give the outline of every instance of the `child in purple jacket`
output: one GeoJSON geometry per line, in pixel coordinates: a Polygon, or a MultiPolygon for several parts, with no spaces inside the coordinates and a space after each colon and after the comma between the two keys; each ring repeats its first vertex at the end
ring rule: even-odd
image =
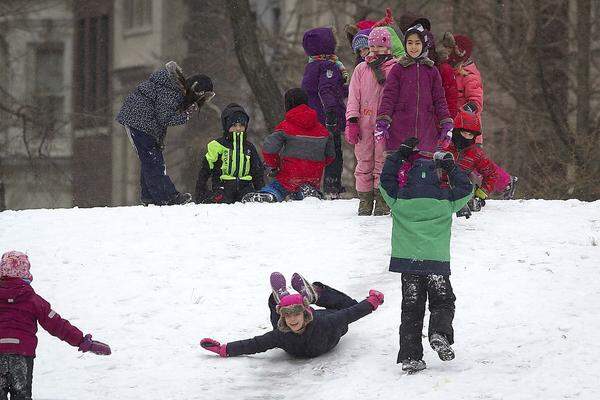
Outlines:
{"type": "Polygon", "coordinates": [[[327,197],[336,198],[344,191],[341,181],[343,165],[341,141],[341,134],[345,127],[345,105],[344,100],[348,95],[349,74],[341,62],[335,54],[336,42],[332,29],[323,27],[309,30],[304,33],[303,42],[303,47],[309,58],[308,64],[306,65],[302,83],[302,87],[308,95],[308,105],[317,112],[320,123],[326,126],[334,138],[336,160],[325,168],[323,190],[327,197]]]}
{"type": "Polygon", "coordinates": [[[419,24],[407,30],[404,41],[404,45],[407,54],[399,60],[389,73],[386,80],[382,98],[378,111],[375,135],[376,140],[386,140],[387,151],[393,151],[398,149],[401,143],[410,137],[415,137],[419,139],[419,149],[430,153],[450,141],[453,124],[446,102],[440,74],[433,61],[428,58],[428,38],[427,31],[419,24]]]}
{"type": "Polygon", "coordinates": [[[80,330],[72,325],[52,309],[49,303],[36,293],[30,285],[33,278],[29,270],[30,264],[26,254],[16,251],[10,251],[3,255],[0,262],[0,399],[6,399],[9,392],[12,399],[31,400],[33,365],[37,343],[37,322],[48,332],[84,352],[90,351],[95,354],[102,355],[111,355],[110,346],[92,339],[90,333],[84,336],[80,330]]]}

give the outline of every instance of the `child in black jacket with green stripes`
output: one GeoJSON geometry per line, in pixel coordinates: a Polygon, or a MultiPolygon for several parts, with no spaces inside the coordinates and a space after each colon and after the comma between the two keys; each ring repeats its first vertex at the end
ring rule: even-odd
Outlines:
{"type": "Polygon", "coordinates": [[[201,162],[201,166],[197,180],[195,198],[196,203],[225,203],[229,204],[239,201],[247,193],[260,189],[264,184],[264,167],[256,148],[247,138],[247,130],[249,122],[249,116],[239,104],[231,103],[222,111],[221,118],[223,130],[223,136],[208,143],[206,153],[201,162]],[[210,177],[212,182],[212,190],[207,190],[207,183],[210,177]]]}

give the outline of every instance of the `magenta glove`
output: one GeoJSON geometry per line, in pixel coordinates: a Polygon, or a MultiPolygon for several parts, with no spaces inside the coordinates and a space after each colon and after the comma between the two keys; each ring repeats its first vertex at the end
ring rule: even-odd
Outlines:
{"type": "Polygon", "coordinates": [[[441,131],[440,136],[438,141],[437,150],[441,150],[447,148],[451,143],[453,126],[452,122],[444,122],[441,126],[441,131]]]}
{"type": "Polygon", "coordinates": [[[222,345],[217,341],[213,339],[207,338],[205,338],[200,341],[200,345],[205,349],[209,351],[213,352],[217,354],[221,357],[226,357],[228,356],[227,351],[227,345],[226,344],[222,345]]]}
{"type": "Polygon", "coordinates": [[[380,141],[386,139],[386,141],[389,137],[389,133],[390,123],[388,120],[382,119],[377,121],[375,131],[374,133],[375,141],[379,142],[380,141]]]}
{"type": "Polygon", "coordinates": [[[98,341],[92,340],[92,334],[86,334],[79,345],[78,350],[84,352],[84,353],[90,351],[97,355],[110,355],[111,351],[110,347],[106,344],[98,341]]]}
{"type": "Polygon", "coordinates": [[[350,144],[354,145],[358,143],[359,142],[361,138],[359,124],[356,122],[347,122],[346,128],[345,131],[345,135],[346,141],[350,144]]]}
{"type": "Polygon", "coordinates": [[[369,291],[369,295],[366,300],[370,303],[373,308],[373,312],[377,309],[379,305],[383,304],[384,300],[384,294],[376,290],[372,289],[369,291]]]}

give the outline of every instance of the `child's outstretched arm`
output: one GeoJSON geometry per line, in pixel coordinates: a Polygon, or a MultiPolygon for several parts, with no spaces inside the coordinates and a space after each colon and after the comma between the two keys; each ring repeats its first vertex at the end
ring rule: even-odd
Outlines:
{"type": "Polygon", "coordinates": [[[206,338],[201,340],[200,344],[205,349],[220,355],[221,357],[236,356],[248,354],[253,354],[263,352],[273,348],[279,347],[278,335],[275,331],[271,331],[266,334],[249,339],[231,342],[221,345],[217,340],[206,338]]]}
{"type": "Polygon", "coordinates": [[[371,289],[366,299],[350,307],[337,311],[329,316],[331,322],[336,326],[341,326],[350,324],[364,317],[377,309],[379,305],[383,304],[384,300],[384,294],[378,291],[371,289]]]}
{"type": "Polygon", "coordinates": [[[89,334],[84,337],[82,332],[77,328],[70,324],[68,320],[61,318],[59,314],[52,310],[50,304],[38,295],[35,298],[36,317],[41,326],[50,334],[66,342],[84,352],[91,351],[96,354],[103,355],[107,355],[111,354],[110,347],[104,343],[93,341],[89,334]]]}

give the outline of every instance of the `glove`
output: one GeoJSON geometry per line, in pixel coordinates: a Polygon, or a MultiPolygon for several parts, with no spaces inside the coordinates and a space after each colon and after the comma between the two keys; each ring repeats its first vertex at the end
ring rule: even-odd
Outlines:
{"type": "Polygon", "coordinates": [[[465,205],[464,207],[459,210],[456,214],[457,217],[464,217],[468,220],[471,216],[471,211],[468,205],[465,205]]]}
{"type": "Polygon", "coordinates": [[[326,127],[330,130],[334,130],[334,132],[338,122],[337,119],[337,115],[335,111],[329,111],[327,112],[326,113],[326,124],[325,122],[326,127]]]}
{"type": "Polygon", "coordinates": [[[361,138],[359,124],[356,122],[351,122],[349,120],[346,126],[345,135],[346,141],[350,144],[354,145],[358,143],[359,142],[361,138]]]}
{"type": "Polygon", "coordinates": [[[438,142],[438,150],[441,150],[448,147],[450,145],[452,137],[453,124],[450,122],[445,122],[442,124],[440,136],[438,142]]]}
{"type": "Polygon", "coordinates": [[[463,110],[473,114],[477,113],[478,108],[477,108],[476,104],[472,102],[468,102],[463,106],[463,110]]]}
{"type": "Polygon", "coordinates": [[[110,355],[111,351],[110,347],[106,344],[98,341],[92,340],[92,334],[86,334],[79,345],[78,350],[84,353],[90,351],[97,355],[110,355]]]}
{"type": "Polygon", "coordinates": [[[205,349],[209,351],[213,352],[217,354],[221,357],[226,357],[228,356],[226,347],[228,346],[226,344],[222,345],[217,341],[213,339],[207,338],[205,338],[200,341],[200,345],[205,349]]]}
{"type": "Polygon", "coordinates": [[[477,197],[473,197],[467,204],[471,212],[479,212],[485,205],[485,200],[483,200],[477,197]]]}
{"type": "Polygon", "coordinates": [[[277,167],[266,167],[266,175],[271,178],[273,178],[278,174],[279,170],[279,168],[277,167]]]}
{"type": "Polygon", "coordinates": [[[376,290],[372,289],[369,291],[369,295],[366,300],[370,303],[373,308],[373,312],[374,311],[378,308],[378,306],[384,303],[384,294],[376,290]]]}
{"type": "Polygon", "coordinates": [[[452,153],[440,151],[435,152],[433,157],[436,167],[443,169],[446,173],[450,174],[456,167],[454,162],[454,158],[452,153]]]}
{"type": "Polygon", "coordinates": [[[416,137],[412,137],[407,139],[402,143],[397,151],[404,160],[408,159],[409,157],[410,156],[419,151],[415,148],[419,142],[419,141],[416,137]]]}
{"type": "Polygon", "coordinates": [[[374,135],[375,141],[379,142],[380,141],[384,139],[388,140],[389,136],[390,121],[383,119],[377,121],[375,130],[374,135]]]}
{"type": "Polygon", "coordinates": [[[480,188],[477,188],[474,193],[475,197],[480,199],[482,200],[486,200],[488,196],[488,195],[485,191],[480,188]]]}

